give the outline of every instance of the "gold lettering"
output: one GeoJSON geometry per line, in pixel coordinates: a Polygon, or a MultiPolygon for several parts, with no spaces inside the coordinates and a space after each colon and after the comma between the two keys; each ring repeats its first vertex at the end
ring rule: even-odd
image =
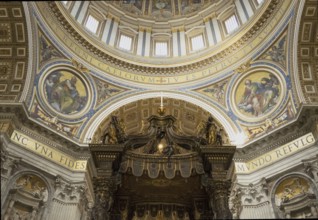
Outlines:
{"type": "Polygon", "coordinates": [[[265,160],[266,162],[270,162],[272,159],[271,155],[265,155],[265,160]]]}
{"type": "Polygon", "coordinates": [[[243,171],[244,172],[245,171],[244,164],[236,164],[236,169],[238,172],[243,171]]]}
{"type": "Polygon", "coordinates": [[[276,155],[278,159],[281,155],[282,158],[283,156],[280,151],[280,149],[276,151],[276,155]]]}
{"type": "Polygon", "coordinates": [[[56,163],[74,170],[84,171],[86,168],[86,161],[73,159],[72,157],[67,156],[55,149],[40,143],[32,138],[28,137],[21,133],[15,130],[12,134],[11,139],[14,142],[25,148],[49,159],[56,163]],[[74,167],[75,163],[77,165],[74,167]]]}
{"type": "Polygon", "coordinates": [[[23,136],[22,141],[21,139],[22,144],[27,145],[28,141],[28,139],[24,137],[23,136]]]}
{"type": "Polygon", "coordinates": [[[80,169],[84,170],[86,166],[86,162],[82,162],[81,164],[81,168],[80,169]]]}
{"type": "Polygon", "coordinates": [[[237,170],[237,172],[242,173],[248,173],[256,170],[260,168],[268,165],[287,156],[296,152],[302,148],[310,146],[310,144],[315,142],[315,139],[312,133],[310,133],[306,135],[299,138],[276,149],[271,151],[264,155],[258,157],[252,160],[245,162],[245,166],[244,167],[244,163],[235,163],[237,170]],[[243,168],[246,166],[247,170],[243,168]]]}
{"type": "Polygon", "coordinates": [[[154,77],[148,77],[148,82],[150,83],[154,83],[155,82],[154,77]]]}
{"type": "Polygon", "coordinates": [[[306,141],[309,143],[313,143],[314,141],[314,137],[312,135],[308,135],[306,138],[306,141]]]}

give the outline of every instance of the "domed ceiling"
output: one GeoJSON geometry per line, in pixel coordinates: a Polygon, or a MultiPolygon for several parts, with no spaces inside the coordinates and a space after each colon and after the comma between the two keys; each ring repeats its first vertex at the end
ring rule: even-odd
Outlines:
{"type": "MultiPolygon", "coordinates": [[[[126,8],[136,8],[136,3],[125,3],[125,1],[96,1],[85,4],[77,5],[72,2],[56,4],[52,2],[50,6],[57,15],[68,21],[62,23],[66,30],[73,33],[81,33],[77,36],[79,43],[89,47],[100,57],[113,63],[118,63],[122,70],[127,70],[130,74],[147,75],[151,74],[162,75],[184,75],[184,71],[203,70],[218,62],[244,45],[251,36],[251,32],[254,32],[262,26],[278,3],[274,2],[268,5],[269,2],[250,4],[239,3],[235,4],[230,1],[163,1],[172,6],[179,4],[179,10],[181,14],[174,13],[171,18],[163,20],[152,16],[155,11],[151,11],[155,6],[156,1],[138,1],[143,8],[143,15],[138,15],[127,12],[126,8]],[[77,8],[86,8],[85,16],[81,16],[73,10],[77,8]],[[182,14],[181,10],[186,8],[192,8],[196,12],[182,14]],[[128,38],[131,42],[128,48],[121,44],[121,40],[127,43],[128,38]],[[227,29],[226,23],[229,18],[233,19],[227,29]],[[149,6],[149,13],[144,12],[149,6]],[[160,48],[160,53],[156,53],[160,48]],[[181,5],[189,5],[184,7],[181,5]]],[[[99,68],[108,68],[102,64],[97,64],[99,68]]],[[[164,8],[158,11],[164,12],[168,10],[164,8]]],[[[69,41],[65,38],[65,44],[69,41]]],[[[169,83],[173,82],[172,77],[169,83]]],[[[216,68],[221,68],[218,64],[216,68]]]]}
{"type": "Polygon", "coordinates": [[[35,74],[29,76],[28,80],[31,85],[26,96],[25,101],[32,119],[69,140],[83,146],[92,141],[97,142],[108,125],[111,116],[115,115],[124,121],[127,133],[135,134],[141,131],[148,117],[156,113],[162,96],[167,113],[176,117],[179,129],[186,134],[195,136],[198,124],[212,115],[220,129],[224,131],[226,142],[243,147],[295,120],[300,109],[299,91],[296,73],[298,64],[290,61],[297,55],[293,25],[299,18],[298,1],[190,1],[176,0],[174,1],[113,1],[71,2],[35,2],[27,3],[27,11],[33,16],[29,23],[32,27],[33,51],[34,55],[32,69],[35,74]],[[231,18],[236,19],[238,26],[230,32],[226,22],[231,18]],[[158,56],[159,45],[167,45],[167,55],[158,56]],[[202,37],[204,46],[194,51],[196,46],[202,37]],[[131,46],[131,50],[123,50],[128,42],[131,46]],[[121,39],[129,39],[125,44],[121,45],[121,39]]]}

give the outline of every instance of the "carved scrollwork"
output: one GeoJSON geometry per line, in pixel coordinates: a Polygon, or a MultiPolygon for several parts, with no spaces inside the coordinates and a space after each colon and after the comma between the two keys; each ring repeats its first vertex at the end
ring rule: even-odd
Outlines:
{"type": "Polygon", "coordinates": [[[239,187],[235,187],[232,191],[230,197],[230,199],[229,206],[233,216],[233,219],[239,219],[241,211],[242,211],[242,195],[243,193],[241,188],[239,187]]]}
{"type": "Polygon", "coordinates": [[[84,184],[82,183],[71,183],[63,179],[62,177],[58,176],[57,176],[55,180],[55,189],[54,198],[67,203],[78,203],[82,201],[84,201],[85,194],[86,192],[86,188],[84,184]]]}
{"type": "Polygon", "coordinates": [[[206,189],[209,195],[210,201],[210,206],[212,207],[213,213],[213,219],[232,219],[232,215],[229,208],[229,190],[231,186],[231,182],[230,181],[216,180],[209,179],[208,182],[206,189]]]}
{"type": "Polygon", "coordinates": [[[94,183],[95,201],[95,205],[92,210],[92,216],[94,220],[100,220],[109,219],[110,212],[112,208],[114,201],[113,194],[116,189],[117,189],[117,185],[120,183],[117,175],[111,177],[107,178],[97,177],[99,178],[94,178],[94,183]]]}
{"type": "Polygon", "coordinates": [[[12,175],[15,169],[17,168],[20,161],[20,159],[16,158],[13,157],[9,155],[7,151],[5,151],[1,146],[1,175],[8,177],[12,175]]]}
{"type": "Polygon", "coordinates": [[[247,205],[258,204],[260,203],[268,200],[268,190],[266,180],[263,178],[259,183],[255,184],[251,183],[246,187],[242,187],[242,199],[243,205],[247,205]]]}
{"type": "Polygon", "coordinates": [[[318,182],[318,153],[315,157],[305,160],[303,160],[304,169],[305,173],[306,173],[314,179],[317,184],[318,182]]]}

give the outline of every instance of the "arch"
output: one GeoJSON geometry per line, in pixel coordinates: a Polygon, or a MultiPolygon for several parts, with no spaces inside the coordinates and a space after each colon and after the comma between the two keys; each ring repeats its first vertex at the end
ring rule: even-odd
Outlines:
{"type": "Polygon", "coordinates": [[[230,119],[227,115],[223,114],[214,107],[198,99],[185,94],[183,94],[167,91],[162,92],[160,91],[155,91],[153,92],[149,92],[135,95],[127,97],[119,101],[108,106],[106,110],[102,112],[98,115],[90,122],[88,122],[89,126],[86,131],[82,133],[83,140],[87,140],[93,136],[98,127],[100,123],[114,111],[119,108],[129,103],[143,99],[155,98],[161,96],[176,99],[182,100],[198,106],[202,108],[212,114],[220,123],[224,128],[227,133],[232,144],[236,144],[237,138],[242,136],[239,128],[234,126],[230,119]]]}
{"type": "Polygon", "coordinates": [[[292,172],[294,173],[289,173],[284,175],[280,177],[275,181],[274,180],[273,186],[270,192],[270,198],[272,205],[273,210],[276,218],[279,218],[278,207],[275,201],[275,194],[279,185],[285,180],[289,178],[296,178],[298,177],[308,181],[309,186],[312,190],[317,199],[318,197],[318,189],[314,181],[311,177],[304,173],[300,172],[292,172]]]}
{"type": "Polygon", "coordinates": [[[34,69],[33,61],[35,60],[33,59],[34,53],[34,46],[33,42],[34,36],[33,27],[30,14],[30,10],[28,4],[30,3],[26,2],[22,2],[23,7],[25,15],[26,24],[27,26],[27,33],[26,33],[28,40],[28,46],[27,44],[28,52],[28,59],[27,63],[28,62],[26,74],[26,78],[24,84],[24,85],[21,96],[19,100],[19,102],[22,102],[26,100],[27,96],[29,91],[32,90],[32,86],[30,86],[34,73],[33,69],[34,69]]]}
{"type": "Polygon", "coordinates": [[[54,189],[52,185],[51,185],[47,179],[42,173],[32,170],[21,170],[13,175],[10,179],[8,183],[9,187],[10,186],[7,191],[5,196],[7,196],[7,192],[11,189],[12,189],[13,184],[21,177],[28,174],[30,175],[34,175],[38,177],[46,184],[48,192],[48,195],[47,202],[49,202],[51,198],[54,191],[54,189]]]}
{"type": "Polygon", "coordinates": [[[47,207],[50,207],[52,200],[52,199],[54,192],[54,188],[43,174],[37,171],[31,170],[27,169],[29,170],[23,170],[19,171],[12,176],[9,180],[1,202],[1,208],[3,211],[2,215],[5,215],[6,212],[9,204],[7,203],[11,201],[13,197],[9,195],[10,190],[14,188],[13,187],[16,181],[21,177],[25,175],[31,175],[35,176],[41,180],[43,181],[46,186],[47,192],[47,197],[45,202],[46,204],[45,208],[42,213],[42,217],[44,217],[48,214],[49,210],[47,207]]]}
{"type": "MultiPolygon", "coordinates": [[[[295,73],[290,75],[293,75],[293,79],[295,84],[296,89],[299,100],[301,103],[305,103],[306,102],[303,91],[302,90],[300,80],[300,74],[298,67],[298,63],[300,62],[298,58],[298,41],[300,37],[300,31],[294,31],[294,36],[293,34],[294,41],[293,39],[293,44],[292,48],[295,48],[292,53],[293,60],[292,65],[293,71],[291,72],[295,73]]],[[[295,23],[295,27],[300,27],[301,23],[302,13],[305,5],[305,1],[300,1],[298,10],[297,11],[297,15],[295,23]]]]}

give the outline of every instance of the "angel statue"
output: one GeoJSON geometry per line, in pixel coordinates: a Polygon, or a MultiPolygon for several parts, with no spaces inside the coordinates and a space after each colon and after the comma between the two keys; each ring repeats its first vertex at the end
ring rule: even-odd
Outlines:
{"type": "Polygon", "coordinates": [[[114,123],[110,123],[110,124],[103,137],[102,138],[103,144],[117,144],[118,142],[116,134],[116,130],[114,125],[112,124],[114,123]]]}

